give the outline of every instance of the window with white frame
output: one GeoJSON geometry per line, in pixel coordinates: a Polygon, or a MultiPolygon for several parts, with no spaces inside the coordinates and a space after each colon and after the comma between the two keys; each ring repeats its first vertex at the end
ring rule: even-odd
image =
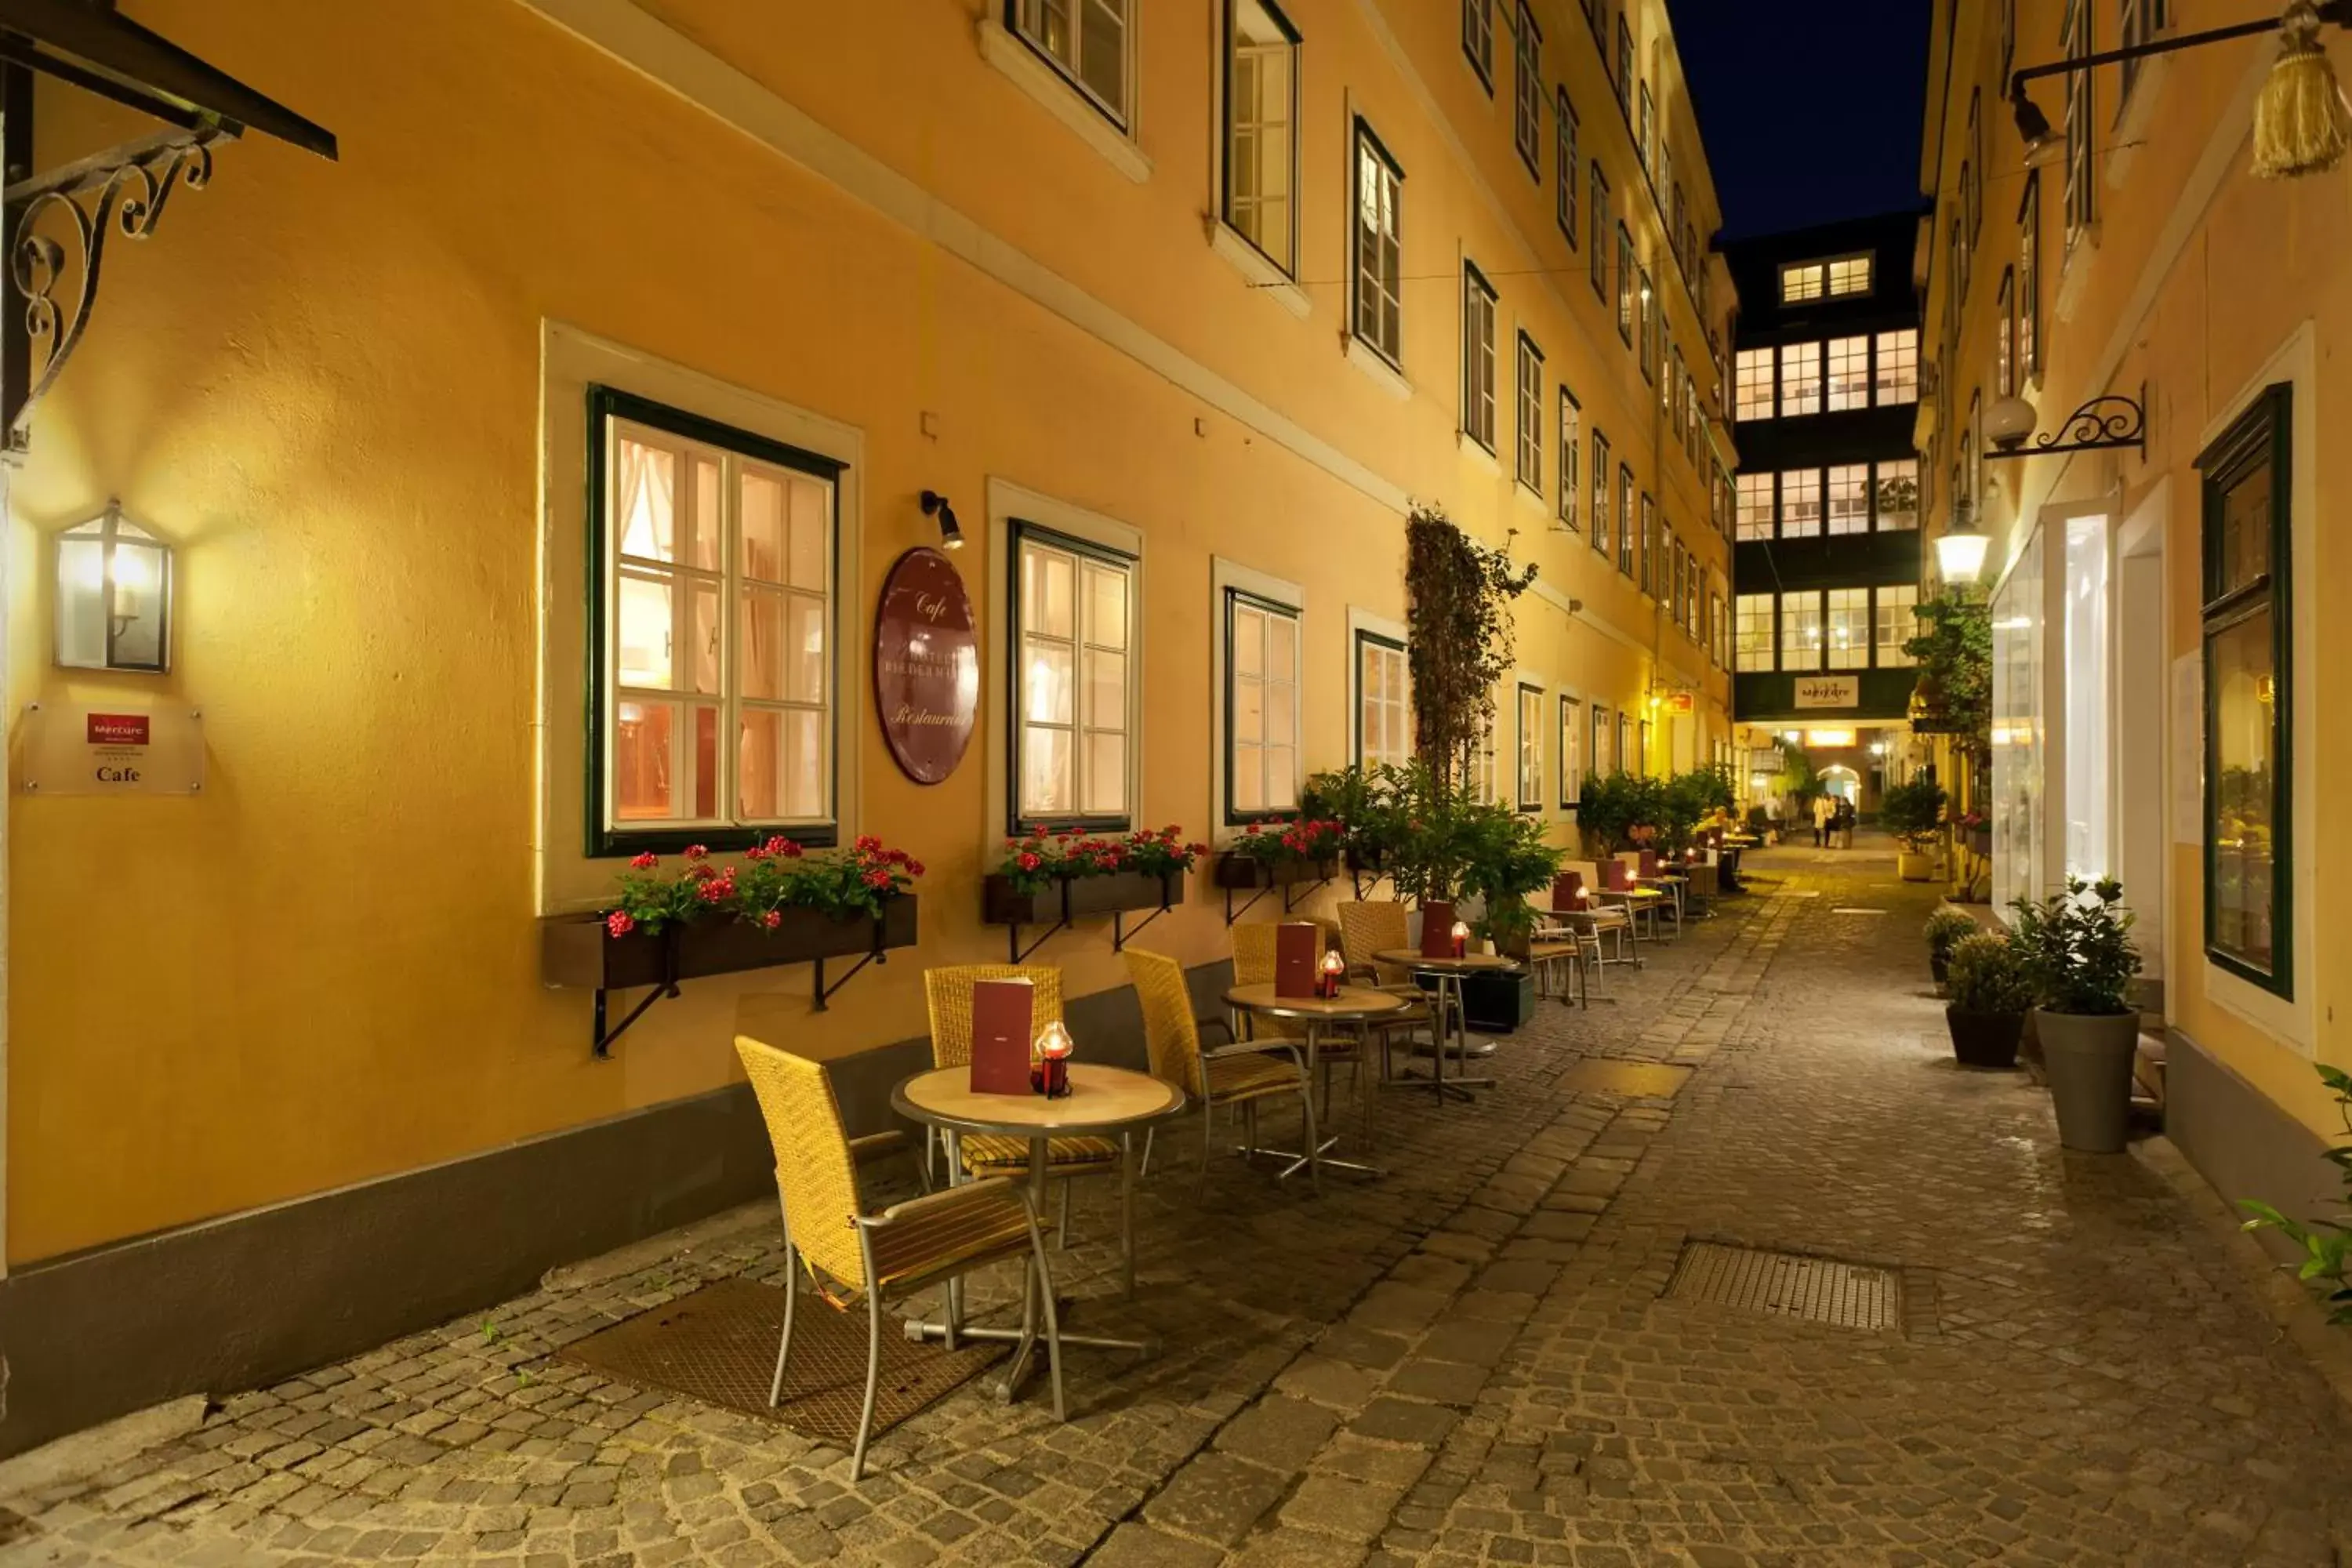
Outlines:
{"type": "Polygon", "coordinates": [[[1612,556],[1609,497],[1611,446],[1605,435],[1596,427],[1591,441],[1590,531],[1592,549],[1606,560],[1612,556]]]}
{"type": "Polygon", "coordinates": [[[591,391],[592,530],[599,567],[591,749],[593,854],[610,855],[705,842],[715,847],[750,844],[763,829],[788,828],[804,841],[827,842],[835,822],[837,461],[599,386],[591,391]]]}
{"type": "Polygon", "coordinates": [[[1385,764],[1403,765],[1412,757],[1410,673],[1406,648],[1402,642],[1371,631],[1359,629],[1355,636],[1355,672],[1358,701],[1357,763],[1368,769],[1385,764]]]}
{"type": "Polygon", "coordinates": [[[1863,587],[1828,589],[1825,644],[1828,668],[1843,670],[1868,668],[1871,651],[1870,589],[1863,587]]]}
{"type": "Polygon", "coordinates": [[[1524,330],[1517,335],[1517,441],[1516,479],[1521,485],[1540,497],[1543,486],[1541,462],[1544,441],[1541,416],[1544,385],[1542,352],[1524,330]]]}
{"type": "Polygon", "coordinates": [[[2003,397],[2014,395],[2017,389],[2015,348],[2016,344],[2015,279],[2014,268],[2004,269],[1997,292],[1995,321],[1995,381],[1998,391],[2003,397]]]}
{"type": "Polygon", "coordinates": [[[1741,672],[1769,671],[1774,668],[1774,596],[1769,594],[1744,594],[1735,596],[1735,668],[1741,672]]]}
{"type": "Polygon", "coordinates": [[[1122,130],[1129,129],[1131,97],[1130,0],[1008,0],[1008,26],[1082,91],[1096,108],[1122,130]]]}
{"type": "Polygon", "coordinates": [[[1741,473],[1738,478],[1737,538],[1740,540],[1769,540],[1774,536],[1775,512],[1775,475],[1769,472],[1741,473]]]}
{"type": "Polygon", "coordinates": [[[1821,594],[1814,590],[1780,595],[1780,668],[1785,671],[1813,671],[1822,668],[1822,642],[1821,594]]]}
{"type": "Polygon", "coordinates": [[[1297,116],[1299,78],[1299,38],[1285,16],[1269,0],[1228,0],[1224,154],[1224,221],[1283,272],[1296,275],[1296,190],[1297,162],[1297,116]]]}
{"type": "Polygon", "coordinates": [[[1881,586],[1875,590],[1875,662],[1879,668],[1903,668],[1916,666],[1916,659],[1905,650],[1905,645],[1918,633],[1916,616],[1918,590],[1916,584],[1881,586]]]}
{"type": "Polygon", "coordinates": [[[1615,524],[1618,537],[1618,562],[1621,572],[1629,577],[1634,574],[1636,553],[1635,480],[1631,467],[1621,463],[1618,471],[1618,502],[1615,524]]]}
{"type": "Polygon", "coordinates": [[[1633,72],[1634,47],[1633,36],[1625,9],[1620,9],[1617,22],[1617,68],[1612,84],[1621,106],[1621,112],[1625,113],[1630,126],[1631,115],[1629,92],[1633,72]]]}
{"type": "Polygon", "coordinates": [[[1635,300],[1637,282],[1633,239],[1626,226],[1621,221],[1616,227],[1617,270],[1617,325],[1622,340],[1630,347],[1635,342],[1636,314],[1635,300]]]}
{"type": "Polygon", "coordinates": [[[1591,285],[1597,296],[1605,302],[1609,296],[1609,258],[1607,247],[1609,184],[1600,159],[1597,155],[1589,164],[1590,199],[1588,203],[1590,235],[1589,273],[1591,285]]]}
{"type": "Polygon", "coordinates": [[[1653,499],[1645,493],[1640,497],[1639,527],[1640,531],[1639,577],[1642,592],[1662,599],[1665,597],[1665,585],[1658,580],[1665,565],[1656,535],[1656,512],[1653,499]]]}
{"type": "Polygon", "coordinates": [[[1780,268],[1780,300],[1783,304],[1801,303],[1821,299],[1826,291],[1826,269],[1823,264],[1817,263],[1784,264],[1780,268]]]}
{"type": "Polygon", "coordinates": [[[1773,418],[1775,410],[1775,374],[1774,351],[1769,347],[1738,351],[1736,359],[1736,392],[1735,418],[1742,422],[1773,418]]]}
{"type": "Polygon", "coordinates": [[[1616,731],[1610,710],[1596,702],[1591,708],[1590,769],[1592,776],[1602,776],[1613,772],[1614,753],[1612,743],[1616,731]]]}
{"type": "Polygon", "coordinates": [[[1463,49],[1482,82],[1491,93],[1493,71],[1493,0],[1463,0],[1463,49]]]}
{"type": "Polygon", "coordinates": [[[1918,395],[1918,330],[1909,328],[1876,334],[1875,393],[1877,405],[1885,405],[1916,403],[1918,395]]]}
{"type": "Polygon", "coordinates": [[[1780,536],[1785,539],[1816,537],[1822,532],[1822,475],[1819,469],[1785,470],[1780,476],[1780,536]]]}
{"type": "Polygon", "coordinates": [[[1906,458],[1884,461],[1874,465],[1874,513],[1879,531],[1908,531],[1917,529],[1920,502],[1917,459],[1906,458]]]}
{"type": "Polygon", "coordinates": [[[1816,342],[1783,345],[1780,350],[1780,411],[1782,416],[1813,416],[1821,411],[1822,384],[1822,343],[1816,342]]]}
{"type": "Polygon", "coordinates": [[[1496,360],[1495,337],[1496,293],[1475,265],[1465,259],[1463,270],[1463,383],[1461,417],[1463,433],[1491,453],[1496,447],[1496,360]]]}
{"type": "MultiPolygon", "coordinates": [[[[1647,774],[1646,746],[1636,749],[1633,716],[1621,709],[1617,714],[1617,728],[1616,743],[1619,765],[1640,776],[1647,774]]],[[[1646,732],[1646,721],[1643,729],[1646,732]]]]}
{"type": "Polygon", "coordinates": [[[1514,125],[1515,146],[1531,176],[1539,179],[1541,113],[1544,99],[1539,71],[1540,33],[1526,0],[1519,0],[1516,8],[1514,125]]]}
{"type": "MultiPolygon", "coordinates": [[[[2095,217],[2093,72],[2085,68],[2064,74],[2064,172],[2065,243],[2069,255],[2095,217]]],[[[2076,58],[2093,52],[2091,0],[2067,0],[2062,27],[2061,58],[2076,58]]]]}
{"type": "Polygon", "coordinates": [[[1140,668],[1132,655],[1137,616],[1137,572],[1134,559],[1017,520],[1014,523],[1014,664],[1012,699],[1015,814],[1020,826],[1063,824],[1113,827],[1129,824],[1133,808],[1133,728],[1139,708],[1140,668]]]}
{"type": "Polygon", "coordinates": [[[1351,228],[1354,336],[1392,365],[1401,365],[1401,287],[1402,283],[1401,202],[1402,171],[1366,123],[1359,120],[1356,126],[1356,208],[1351,228]]]}
{"type": "Polygon", "coordinates": [[[1655,378],[1660,364],[1660,322],[1662,314],[1648,269],[1644,267],[1637,269],[1637,295],[1640,315],[1640,367],[1644,378],[1655,378]]]}
{"type": "Polygon", "coordinates": [[[1870,530],[1871,515],[1870,467],[1867,463],[1833,466],[1826,471],[1827,533],[1833,535],[1866,533],[1870,530]]]}
{"type": "Polygon", "coordinates": [[[1869,293],[1872,288],[1872,259],[1867,254],[1830,260],[1826,265],[1828,295],[1832,298],[1843,298],[1869,293]]]}
{"type": "Polygon", "coordinates": [[[1583,719],[1580,702],[1563,693],[1558,700],[1558,754],[1559,805],[1562,810],[1573,810],[1579,805],[1584,774],[1582,760],[1583,719]]]}
{"type": "Polygon", "coordinates": [[[1578,527],[1579,505],[1581,479],[1580,450],[1582,437],[1580,406],[1571,392],[1563,384],[1559,390],[1559,486],[1558,516],[1565,526],[1572,531],[1578,527]]]}
{"type": "Polygon", "coordinates": [[[1645,174],[1650,174],[1656,168],[1654,154],[1654,102],[1651,89],[1647,82],[1642,82],[1638,89],[1637,131],[1637,154],[1640,164],[1645,174]]]}
{"type": "Polygon", "coordinates": [[[1502,805],[1509,804],[1503,797],[1503,782],[1498,773],[1496,731],[1499,718],[1490,713],[1481,734],[1473,744],[1468,763],[1468,776],[1465,782],[1471,800],[1477,802],[1502,805]]]}
{"type": "Polygon", "coordinates": [[[1832,412],[1868,407],[1871,402],[1872,385],[1868,335],[1858,335],[1830,340],[1826,346],[1827,379],[1826,408],[1832,412]]]}
{"type": "Polygon", "coordinates": [[[1234,589],[1225,590],[1226,680],[1225,795],[1227,823],[1244,822],[1296,811],[1299,791],[1299,621],[1297,608],[1234,589]]]}
{"type": "Polygon", "coordinates": [[[1578,135],[1580,123],[1565,86],[1556,89],[1555,107],[1556,129],[1556,222],[1571,250],[1580,244],[1578,211],[1579,187],[1582,174],[1578,135]]]}
{"type": "Polygon", "coordinates": [[[1523,813],[1539,812],[1544,808],[1543,771],[1544,692],[1536,686],[1521,683],[1517,691],[1517,807],[1523,813]]]}

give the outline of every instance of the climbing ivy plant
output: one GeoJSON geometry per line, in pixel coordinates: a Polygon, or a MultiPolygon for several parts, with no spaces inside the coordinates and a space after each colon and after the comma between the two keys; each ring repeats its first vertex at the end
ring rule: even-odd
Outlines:
{"type": "Polygon", "coordinates": [[[1916,606],[1920,631],[1905,643],[1905,651],[1918,662],[1919,675],[1915,689],[1912,726],[1916,732],[1948,734],[1958,751],[1981,755],[1989,752],[1991,709],[1991,636],[1988,604],[1969,592],[1948,588],[1916,606]]]}
{"type": "Polygon", "coordinates": [[[1468,778],[1479,743],[1495,719],[1495,688],[1512,667],[1515,650],[1509,604],[1535,581],[1537,566],[1516,569],[1505,552],[1470,540],[1434,505],[1416,503],[1408,519],[1409,653],[1418,753],[1429,763],[1438,795],[1446,799],[1468,778]]]}

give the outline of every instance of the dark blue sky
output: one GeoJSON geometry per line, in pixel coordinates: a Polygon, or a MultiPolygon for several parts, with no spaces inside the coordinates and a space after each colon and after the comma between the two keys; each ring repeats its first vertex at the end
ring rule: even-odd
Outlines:
{"type": "Polygon", "coordinates": [[[1737,238],[1918,205],[1917,169],[1924,97],[1930,0],[1668,0],[1678,48],[1690,85],[1725,218],[1725,237],[1737,238]]]}

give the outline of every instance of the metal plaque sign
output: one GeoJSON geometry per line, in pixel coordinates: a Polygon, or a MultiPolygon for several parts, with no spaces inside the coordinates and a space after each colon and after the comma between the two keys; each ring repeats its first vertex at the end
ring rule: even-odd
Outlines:
{"type": "Polygon", "coordinates": [[[1795,680],[1793,704],[1797,710],[1857,708],[1861,700],[1859,677],[1854,675],[1801,676],[1795,680]]]}
{"type": "Polygon", "coordinates": [[[201,710],[184,708],[140,709],[127,705],[82,706],[36,702],[26,708],[20,779],[24,792],[45,795],[194,795],[203,789],[206,763],[201,710]]]}
{"type": "Polygon", "coordinates": [[[971,603],[953,563],[939,550],[918,546],[898,559],[885,582],[876,623],[874,666],[877,705],[885,737],[901,770],[917,784],[936,784],[947,779],[959,764],[974,730],[980,685],[979,653],[971,603]]]}

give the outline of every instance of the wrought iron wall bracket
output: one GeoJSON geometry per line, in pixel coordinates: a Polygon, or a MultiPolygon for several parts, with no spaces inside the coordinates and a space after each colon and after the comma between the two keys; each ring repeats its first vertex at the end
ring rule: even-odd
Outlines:
{"type": "Polygon", "coordinates": [[[829,999],[868,964],[887,964],[887,955],[881,945],[881,921],[876,921],[876,946],[830,985],[825,983],[825,958],[820,955],[814,960],[814,1010],[818,1012],[829,1011],[829,999]]]}
{"type": "Polygon", "coordinates": [[[1371,872],[1371,879],[1368,885],[1364,879],[1365,872],[1352,868],[1349,873],[1351,886],[1357,901],[1364,901],[1369,891],[1376,891],[1383,881],[1391,881],[1391,874],[1384,869],[1371,872]]]}
{"type": "Polygon", "coordinates": [[[1984,459],[1996,460],[2113,448],[2136,449],[2145,455],[2144,411],[2141,403],[2120,395],[2105,395],[2090,399],[2076,409],[2058,429],[2007,447],[1997,446],[1982,453],[1984,459]]]}
{"type": "Polygon", "coordinates": [[[1271,885],[1255,889],[1248,900],[1236,909],[1233,903],[1234,888],[1223,889],[1225,913],[1225,922],[1229,928],[1266,895],[1276,889],[1271,885]]]}
{"type": "Polygon", "coordinates": [[[1130,929],[1125,925],[1124,916],[1128,911],[1113,911],[1114,940],[1114,952],[1123,951],[1125,942],[1151,923],[1170,911],[1171,905],[1164,900],[1162,903],[1130,929]]]}
{"type": "Polygon", "coordinates": [[[1297,900],[1309,897],[1321,889],[1328,885],[1331,878],[1326,877],[1310,883],[1299,882],[1286,885],[1283,889],[1283,906],[1286,913],[1292,912],[1297,900]]]}
{"type": "Polygon", "coordinates": [[[601,985],[594,990],[592,1031],[592,1053],[598,1058],[609,1058],[611,1047],[656,1000],[678,996],[678,931],[675,925],[663,934],[663,975],[616,1026],[606,1029],[609,989],[601,985]]]}
{"type": "Polygon", "coordinates": [[[18,215],[8,238],[8,274],[24,304],[26,339],[42,347],[41,364],[16,407],[7,411],[6,450],[14,458],[26,450],[31,416],[82,340],[97,299],[108,240],[113,234],[142,240],[152,235],[176,186],[203,191],[212,175],[212,142],[237,132],[228,126],[173,130],[132,141],[5,187],[5,203],[18,215]]]}
{"type": "Polygon", "coordinates": [[[1008,927],[1008,944],[1009,963],[1017,965],[1023,963],[1055,934],[1070,926],[1071,921],[1066,916],[1045,928],[1043,933],[1025,948],[1022,945],[1020,935],[1023,926],[1017,921],[1008,927]]]}

